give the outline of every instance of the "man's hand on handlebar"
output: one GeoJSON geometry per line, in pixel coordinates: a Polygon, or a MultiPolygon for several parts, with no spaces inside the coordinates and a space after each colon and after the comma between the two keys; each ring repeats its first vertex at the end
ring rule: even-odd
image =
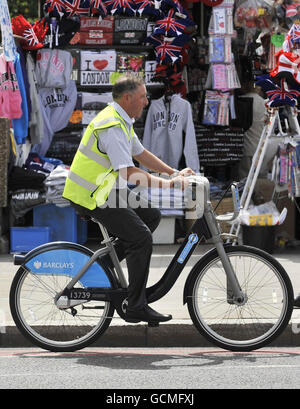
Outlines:
{"type": "Polygon", "coordinates": [[[184,168],[186,169],[182,169],[181,172],[180,170],[178,175],[180,176],[184,176],[184,177],[192,175],[195,175],[195,172],[190,168],[184,168]]]}
{"type": "Polygon", "coordinates": [[[190,182],[188,178],[181,175],[179,175],[175,177],[171,180],[171,187],[172,187],[183,190],[187,188],[189,186],[190,182]]]}
{"type": "Polygon", "coordinates": [[[189,181],[188,176],[196,175],[195,174],[195,172],[190,168],[187,168],[180,170],[177,176],[173,177],[172,181],[171,182],[171,187],[172,187],[183,190],[187,188],[190,184],[190,179],[189,181]]]}

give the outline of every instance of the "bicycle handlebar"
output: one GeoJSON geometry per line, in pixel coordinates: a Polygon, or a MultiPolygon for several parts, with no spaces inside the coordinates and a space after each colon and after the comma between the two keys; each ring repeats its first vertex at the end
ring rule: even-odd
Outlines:
{"type": "MultiPolygon", "coordinates": [[[[192,188],[192,200],[195,201],[197,200],[197,204],[200,208],[203,207],[203,211],[207,204],[210,200],[210,185],[208,179],[203,176],[193,175],[188,177],[189,181],[192,188]],[[200,193],[201,203],[199,203],[199,196],[197,197],[197,188],[200,189],[200,193]]],[[[216,220],[220,222],[230,222],[236,219],[239,215],[240,211],[240,207],[238,185],[236,181],[231,184],[231,189],[233,204],[233,212],[222,215],[216,216],[216,220]]]]}

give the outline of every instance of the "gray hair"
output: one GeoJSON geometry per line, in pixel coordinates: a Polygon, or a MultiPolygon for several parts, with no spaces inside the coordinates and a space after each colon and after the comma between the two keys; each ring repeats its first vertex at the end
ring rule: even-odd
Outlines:
{"type": "Polygon", "coordinates": [[[112,89],[112,95],[114,100],[118,99],[125,93],[129,92],[133,92],[137,90],[139,86],[144,85],[145,85],[145,83],[143,79],[137,75],[131,74],[124,74],[117,80],[112,89]]]}

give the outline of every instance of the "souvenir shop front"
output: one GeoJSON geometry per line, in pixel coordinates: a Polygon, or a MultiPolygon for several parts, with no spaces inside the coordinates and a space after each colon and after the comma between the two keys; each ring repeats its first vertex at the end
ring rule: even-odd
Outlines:
{"type": "MultiPolygon", "coordinates": [[[[300,91],[296,74],[288,66],[297,67],[296,55],[293,51],[298,40],[298,12],[296,3],[259,0],[236,1],[232,0],[127,0],[40,0],[40,20],[32,24],[23,15],[11,16],[6,0],[0,4],[1,42],[0,68],[1,72],[0,97],[0,252],[25,252],[38,245],[49,241],[62,240],[84,243],[99,236],[96,226],[79,218],[62,194],[68,170],[87,124],[112,100],[111,90],[114,83],[124,72],[132,72],[144,78],[149,95],[149,105],[135,125],[135,131],[145,147],[175,169],[189,167],[204,174],[211,181],[211,199],[214,205],[223,198],[216,211],[222,213],[232,210],[232,199],[223,193],[233,180],[239,180],[240,195],[247,188],[251,195],[243,221],[244,231],[250,224],[252,236],[260,228],[276,233],[277,244],[282,246],[296,242],[300,234],[297,229],[297,197],[299,193],[298,165],[297,122],[293,129],[289,122],[300,91]],[[274,108],[277,116],[266,149],[261,146],[262,158],[251,165],[265,129],[267,113],[274,108]],[[292,79],[282,75],[282,71],[289,71],[292,79]],[[278,53],[289,42],[290,48],[278,53]],[[281,210],[288,208],[287,217],[281,210]],[[252,87],[258,80],[260,87],[252,87]]],[[[191,223],[185,218],[186,202],[175,190],[166,196],[161,189],[149,189],[143,193],[162,211],[162,221],[154,235],[154,244],[175,243],[185,234],[191,223]]],[[[231,226],[223,225],[223,229],[228,232],[231,226]]]]}

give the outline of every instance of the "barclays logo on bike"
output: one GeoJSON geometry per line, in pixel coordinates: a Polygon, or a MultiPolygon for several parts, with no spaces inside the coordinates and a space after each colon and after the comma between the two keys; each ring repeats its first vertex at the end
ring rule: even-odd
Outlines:
{"type": "Polygon", "coordinates": [[[37,255],[30,260],[27,261],[26,267],[35,272],[40,274],[45,273],[50,274],[48,273],[61,271],[71,275],[77,267],[77,269],[83,265],[87,258],[87,256],[81,257],[78,252],[71,252],[63,250],[58,251],[54,250],[48,252],[37,255]]]}
{"type": "Polygon", "coordinates": [[[33,264],[35,268],[35,269],[39,270],[42,266],[43,269],[51,268],[49,269],[73,269],[74,267],[74,263],[72,262],[42,262],[38,260],[36,260],[33,264]]]}

